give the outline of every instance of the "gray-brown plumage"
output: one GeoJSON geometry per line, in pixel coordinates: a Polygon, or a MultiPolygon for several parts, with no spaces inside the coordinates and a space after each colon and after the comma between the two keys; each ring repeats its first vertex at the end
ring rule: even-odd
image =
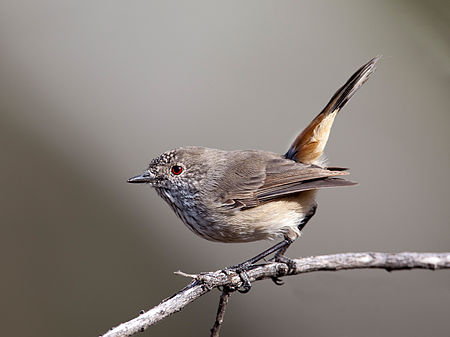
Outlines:
{"type": "Polygon", "coordinates": [[[344,169],[323,167],[321,157],[335,117],[338,112],[369,77],[374,70],[378,57],[371,60],[357,71],[343,87],[339,89],[324,109],[305,129],[296,139],[285,155],[262,151],[251,150],[243,151],[227,151],[198,147],[183,147],[166,152],[152,160],[147,170],[141,175],[128,179],[132,183],[149,183],[193,232],[208,240],[224,242],[246,242],[264,239],[284,238],[288,244],[298,238],[301,229],[314,213],[316,205],[315,194],[318,188],[348,186],[356,184],[341,177],[348,174],[344,169]]]}

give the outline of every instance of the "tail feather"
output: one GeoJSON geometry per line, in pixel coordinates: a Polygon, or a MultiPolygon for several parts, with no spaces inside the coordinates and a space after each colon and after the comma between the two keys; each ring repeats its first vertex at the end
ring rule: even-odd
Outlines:
{"type": "Polygon", "coordinates": [[[368,79],[375,69],[375,64],[381,57],[377,56],[364,65],[353,74],[349,79],[333,96],[329,102],[325,107],[301,133],[292,144],[285,156],[286,158],[307,164],[316,164],[319,160],[322,154],[328,139],[334,119],[340,110],[350,99],[355,93],[368,79]]]}

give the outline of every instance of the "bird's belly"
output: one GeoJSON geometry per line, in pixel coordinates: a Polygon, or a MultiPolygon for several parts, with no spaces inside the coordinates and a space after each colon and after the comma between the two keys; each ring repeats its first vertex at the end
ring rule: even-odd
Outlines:
{"type": "Polygon", "coordinates": [[[299,193],[293,196],[286,197],[277,199],[246,210],[234,210],[223,213],[217,218],[202,224],[198,234],[210,240],[224,242],[246,242],[284,237],[294,240],[300,236],[300,232],[298,226],[305,215],[312,206],[314,202],[315,189],[299,193]]]}

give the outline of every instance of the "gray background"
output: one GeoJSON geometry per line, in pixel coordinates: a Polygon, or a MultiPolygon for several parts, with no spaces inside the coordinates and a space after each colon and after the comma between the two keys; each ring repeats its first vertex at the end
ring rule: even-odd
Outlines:
{"type": "MultiPolygon", "coordinates": [[[[338,116],[326,151],[331,165],[349,166],[358,187],[321,191],[318,212],[289,252],[290,257],[353,251],[448,251],[450,247],[449,208],[449,85],[450,81],[449,8],[447,1],[385,1],[201,1],[0,1],[0,27],[1,255],[1,334],[5,336],[95,336],[149,308],[185,285],[187,280],[171,273],[179,269],[188,272],[213,270],[242,261],[272,244],[268,242],[245,244],[211,243],[193,235],[149,187],[126,185],[125,179],[142,171],[153,157],[168,149],[183,145],[199,145],[229,149],[262,149],[283,153],[297,134],[318,113],[338,87],[362,64],[375,55],[384,54],[376,73],[338,116]]],[[[319,273],[288,278],[284,287],[276,287],[269,281],[256,283],[249,294],[232,296],[223,331],[223,336],[447,336],[450,307],[450,271],[409,271],[389,273],[375,270],[319,273]]],[[[219,292],[215,291],[140,335],[144,336],[207,335],[214,319],[219,292]]]]}

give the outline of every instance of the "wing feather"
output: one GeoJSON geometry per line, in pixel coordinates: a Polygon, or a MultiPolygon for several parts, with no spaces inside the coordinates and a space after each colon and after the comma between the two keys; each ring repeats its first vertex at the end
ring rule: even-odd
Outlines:
{"type": "Polygon", "coordinates": [[[339,167],[332,170],[314,165],[300,163],[285,158],[277,154],[258,151],[236,151],[227,161],[227,167],[217,186],[222,189],[220,204],[226,207],[241,209],[248,209],[270,200],[309,190],[331,187],[348,186],[355,185],[356,183],[337,177],[349,174],[339,167]]]}

